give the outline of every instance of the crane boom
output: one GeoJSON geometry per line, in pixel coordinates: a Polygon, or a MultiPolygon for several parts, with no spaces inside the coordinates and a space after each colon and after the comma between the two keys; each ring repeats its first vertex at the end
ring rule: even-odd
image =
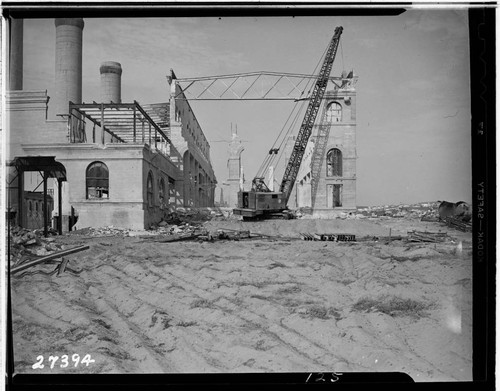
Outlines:
{"type": "Polygon", "coordinates": [[[327,86],[329,78],[338,47],[343,28],[341,26],[336,28],[328,48],[312,94],[302,123],[282,180],[280,187],[286,205],[288,201],[300,167],[306,147],[308,141],[327,86]]]}

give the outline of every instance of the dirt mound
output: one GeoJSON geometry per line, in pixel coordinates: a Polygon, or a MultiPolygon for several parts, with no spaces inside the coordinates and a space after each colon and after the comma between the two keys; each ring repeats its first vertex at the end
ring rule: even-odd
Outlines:
{"type": "Polygon", "coordinates": [[[299,238],[301,233],[336,234],[352,234],[360,237],[365,236],[383,236],[389,234],[389,230],[376,222],[365,220],[349,220],[335,219],[329,220],[298,219],[294,220],[267,220],[256,222],[230,221],[220,221],[214,222],[210,221],[205,223],[204,227],[209,230],[225,229],[244,230],[248,230],[253,233],[258,233],[266,235],[299,238]]]}

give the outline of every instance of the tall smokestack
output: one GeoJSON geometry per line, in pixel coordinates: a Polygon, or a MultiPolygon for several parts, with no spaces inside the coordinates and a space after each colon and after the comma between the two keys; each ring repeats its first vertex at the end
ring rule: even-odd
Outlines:
{"type": "Polygon", "coordinates": [[[55,115],[60,114],[68,114],[69,101],[76,103],[81,103],[82,99],[82,41],[84,22],[82,18],[59,18],[55,19],[56,33],[56,41],[55,96],[54,103],[55,115]]]}
{"type": "Polygon", "coordinates": [[[122,69],[120,63],[111,61],[107,61],[102,63],[100,67],[101,87],[101,103],[121,103],[121,81],[122,69]]]}
{"type": "Polygon", "coordinates": [[[10,46],[9,71],[9,90],[23,90],[23,19],[11,19],[11,28],[10,32],[11,36],[10,46]]]}

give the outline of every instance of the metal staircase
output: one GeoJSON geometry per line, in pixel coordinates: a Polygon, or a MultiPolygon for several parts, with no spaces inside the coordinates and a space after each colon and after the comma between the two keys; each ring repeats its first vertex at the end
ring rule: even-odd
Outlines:
{"type": "Polygon", "coordinates": [[[326,119],[327,111],[327,105],[325,105],[321,122],[318,127],[318,133],[316,138],[314,142],[314,147],[313,152],[311,158],[311,207],[314,208],[315,204],[317,191],[320,179],[321,168],[324,161],[326,149],[328,142],[331,125],[331,123],[328,123],[326,119]]]}

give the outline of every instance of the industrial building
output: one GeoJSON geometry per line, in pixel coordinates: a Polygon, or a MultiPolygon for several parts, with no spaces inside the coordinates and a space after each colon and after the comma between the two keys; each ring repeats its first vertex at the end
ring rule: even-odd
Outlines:
{"type": "Polygon", "coordinates": [[[175,208],[183,207],[204,208],[213,206],[216,180],[210,159],[210,146],[181,88],[173,81],[176,77],[172,69],[166,80],[170,83],[169,102],[142,104],[134,100],[121,102],[121,78],[126,72],[118,62],[103,61],[95,74],[84,77],[100,77],[101,89],[92,103],[82,103],[82,48],[84,20],[80,18],[55,18],[55,96],[49,97],[46,91],[29,91],[23,89],[23,20],[11,18],[10,22],[9,75],[6,95],[7,131],[7,177],[8,207],[17,225],[32,228],[40,228],[52,223],[61,233],[77,228],[110,226],[134,229],[145,229],[159,222],[175,208]],[[37,216],[38,223],[33,221],[33,205],[43,209],[37,216]]]}

